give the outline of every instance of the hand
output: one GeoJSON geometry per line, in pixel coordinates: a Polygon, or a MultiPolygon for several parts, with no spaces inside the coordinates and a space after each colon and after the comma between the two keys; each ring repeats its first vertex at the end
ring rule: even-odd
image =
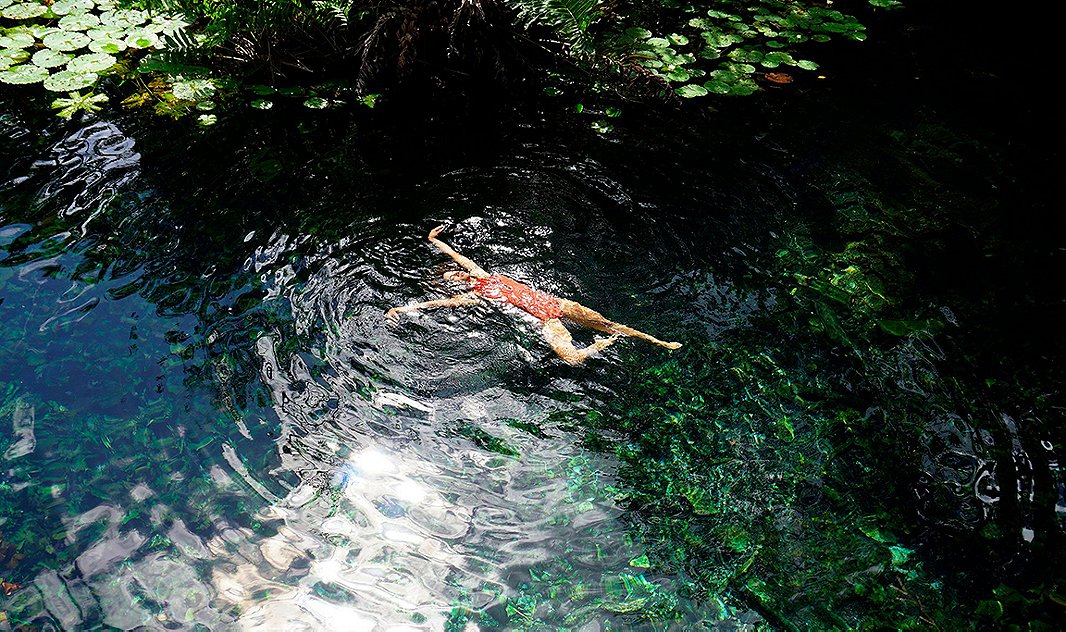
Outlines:
{"type": "Polygon", "coordinates": [[[682,347],[682,344],[678,342],[669,342],[664,345],[667,349],[674,350],[678,349],[682,347]]]}
{"type": "Polygon", "coordinates": [[[393,321],[398,321],[398,315],[402,312],[397,308],[391,308],[386,312],[385,317],[393,321]]]}
{"type": "Polygon", "coordinates": [[[428,239],[432,240],[436,238],[444,229],[444,225],[440,225],[430,231],[429,236],[428,234],[428,239]]]}

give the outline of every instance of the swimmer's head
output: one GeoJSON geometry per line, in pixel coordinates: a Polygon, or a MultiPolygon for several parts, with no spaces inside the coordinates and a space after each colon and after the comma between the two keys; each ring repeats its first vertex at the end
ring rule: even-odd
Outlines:
{"type": "Polygon", "coordinates": [[[472,277],[469,273],[461,271],[448,271],[443,276],[445,280],[453,282],[468,284],[472,281],[472,277]]]}

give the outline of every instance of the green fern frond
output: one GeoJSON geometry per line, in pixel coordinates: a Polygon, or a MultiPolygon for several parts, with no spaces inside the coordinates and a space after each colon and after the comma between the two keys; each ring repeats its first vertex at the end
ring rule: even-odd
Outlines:
{"type": "Polygon", "coordinates": [[[519,19],[527,29],[540,24],[548,26],[563,38],[574,54],[586,54],[592,50],[592,42],[587,31],[600,13],[600,0],[516,0],[516,4],[519,12],[519,19]]]}

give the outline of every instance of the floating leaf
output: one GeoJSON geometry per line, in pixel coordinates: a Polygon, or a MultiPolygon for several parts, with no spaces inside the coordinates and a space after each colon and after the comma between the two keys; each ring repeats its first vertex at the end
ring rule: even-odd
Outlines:
{"type": "Polygon", "coordinates": [[[57,116],[64,118],[71,118],[77,111],[95,112],[100,111],[101,107],[96,104],[106,102],[108,99],[107,95],[90,93],[82,95],[77,92],[69,92],[69,98],[61,98],[54,100],[51,106],[54,109],[58,109],[57,116]]]}
{"type": "Polygon", "coordinates": [[[62,15],[84,13],[94,8],[95,4],[92,0],[57,0],[50,8],[53,14],[58,15],[62,15]]]}
{"type": "Polygon", "coordinates": [[[89,50],[95,53],[117,54],[127,49],[126,43],[120,39],[94,39],[88,46],[89,50]]]}
{"type": "Polygon", "coordinates": [[[793,77],[787,73],[781,72],[768,72],[763,76],[769,81],[779,84],[787,84],[792,83],[793,77]]]}
{"type": "Polygon", "coordinates": [[[28,84],[41,82],[49,76],[48,70],[31,64],[15,66],[0,72],[0,83],[15,84],[28,84]]]}
{"type": "Polygon", "coordinates": [[[55,73],[44,80],[44,87],[49,90],[59,92],[67,92],[79,90],[86,87],[92,86],[98,80],[98,75],[93,72],[78,72],[70,70],[66,70],[55,73]]]}
{"type": "Polygon", "coordinates": [[[165,16],[153,18],[153,21],[146,26],[145,30],[155,33],[160,33],[167,36],[171,36],[182,30],[191,24],[179,18],[165,16]]]}
{"type": "Polygon", "coordinates": [[[685,36],[680,34],[675,33],[668,36],[668,39],[676,45],[680,46],[685,45],[689,43],[689,39],[685,36]]]}
{"type": "Polygon", "coordinates": [[[151,32],[143,29],[138,29],[130,32],[125,39],[126,44],[132,48],[148,48],[156,46],[159,42],[159,38],[157,34],[151,32]]]}
{"type": "Polygon", "coordinates": [[[681,87],[675,90],[678,95],[687,98],[693,98],[708,95],[708,89],[703,86],[693,84],[689,84],[681,87]]]}
{"type": "Polygon", "coordinates": [[[30,53],[24,49],[0,49],[0,62],[7,61],[9,66],[22,62],[30,58],[30,53]]]}
{"type": "Polygon", "coordinates": [[[798,60],[795,65],[800,68],[805,70],[809,70],[811,71],[816,70],[820,67],[816,62],[808,60],[798,60]]]}
{"type": "Polygon", "coordinates": [[[205,127],[213,125],[217,122],[217,115],[211,114],[204,114],[199,116],[197,121],[200,126],[205,127]]]}
{"type": "Polygon", "coordinates": [[[306,99],[303,103],[304,106],[313,109],[323,109],[329,106],[329,101],[323,98],[319,97],[313,97],[306,99]]]}
{"type": "Polygon", "coordinates": [[[197,103],[196,108],[201,111],[210,111],[216,108],[216,102],[209,100],[205,100],[197,103]]]}
{"type": "Polygon", "coordinates": [[[625,35],[636,40],[644,40],[650,38],[652,35],[651,31],[643,28],[635,27],[626,29],[625,35]]]}
{"type": "Polygon", "coordinates": [[[99,17],[102,24],[121,27],[136,27],[145,24],[148,20],[148,16],[145,12],[137,10],[116,10],[102,13],[99,17]]]}
{"type": "Polygon", "coordinates": [[[80,49],[85,47],[90,43],[91,39],[83,33],[58,31],[50,34],[43,38],[44,45],[48,48],[59,51],[71,51],[80,49]]]}
{"type": "Polygon", "coordinates": [[[42,68],[53,68],[65,65],[74,58],[73,54],[60,52],[49,49],[42,49],[33,54],[32,59],[33,64],[42,68]]]}
{"type": "Polygon", "coordinates": [[[262,110],[267,110],[273,108],[273,102],[263,99],[257,99],[250,102],[251,107],[262,110]]]}
{"type": "Polygon", "coordinates": [[[22,20],[34,18],[43,15],[48,11],[48,7],[42,4],[26,3],[18,3],[4,8],[0,13],[3,17],[16,20],[22,20]]]}
{"type": "Polygon", "coordinates": [[[93,39],[98,40],[124,39],[126,35],[126,29],[114,26],[101,25],[89,29],[86,34],[93,39]]]}
{"type": "Polygon", "coordinates": [[[0,36],[0,49],[21,49],[33,46],[36,39],[28,29],[20,28],[18,29],[11,29],[0,36]]]}
{"type": "Polygon", "coordinates": [[[63,17],[59,21],[59,27],[68,31],[85,31],[99,25],[100,21],[98,17],[92,14],[86,13],[73,13],[63,17]]]}
{"type": "Polygon", "coordinates": [[[216,90],[216,86],[211,79],[185,79],[179,76],[177,80],[172,85],[172,92],[175,97],[179,99],[191,101],[203,100],[213,96],[216,90]]]}
{"type": "Polygon", "coordinates": [[[79,72],[94,72],[98,73],[108,70],[117,63],[117,59],[112,55],[104,53],[93,53],[79,56],[72,60],[67,66],[68,70],[79,72]]]}

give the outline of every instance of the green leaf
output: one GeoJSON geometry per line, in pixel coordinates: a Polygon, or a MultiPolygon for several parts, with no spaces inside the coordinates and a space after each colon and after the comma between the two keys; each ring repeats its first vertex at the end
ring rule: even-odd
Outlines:
{"type": "Polygon", "coordinates": [[[675,91],[679,96],[686,98],[693,98],[708,95],[708,89],[703,86],[692,84],[678,87],[675,91]]]}
{"type": "Polygon", "coordinates": [[[17,49],[0,49],[0,62],[7,61],[9,66],[25,61],[30,58],[30,52],[25,50],[15,48],[17,49]]]}
{"type": "Polygon", "coordinates": [[[48,70],[31,64],[29,65],[19,65],[0,72],[0,83],[15,84],[28,84],[41,82],[49,76],[48,70]]]}
{"type": "Polygon", "coordinates": [[[50,8],[53,14],[58,15],[65,15],[73,13],[84,13],[91,10],[96,6],[93,0],[57,0],[50,8]]]}
{"type": "Polygon", "coordinates": [[[625,35],[636,40],[644,40],[649,38],[652,36],[652,32],[646,29],[637,27],[626,28],[625,35]]]}
{"type": "Polygon", "coordinates": [[[31,32],[27,29],[20,27],[21,28],[8,30],[2,35],[0,35],[0,49],[22,49],[32,47],[35,43],[36,39],[31,32]]]}
{"type": "Polygon", "coordinates": [[[203,114],[198,117],[197,122],[201,127],[207,127],[213,125],[217,123],[217,115],[213,114],[203,114]]]}
{"type": "Polygon", "coordinates": [[[98,26],[88,30],[86,34],[91,38],[95,40],[101,40],[124,39],[126,35],[126,29],[114,26],[98,26]]]}
{"type": "Polygon", "coordinates": [[[323,98],[319,97],[310,97],[303,102],[303,105],[311,109],[323,109],[329,106],[329,101],[323,98]]]}
{"type": "Polygon", "coordinates": [[[77,72],[102,72],[111,68],[117,63],[117,59],[112,55],[105,53],[92,53],[79,56],[70,62],[67,66],[69,70],[77,72]]]}
{"type": "Polygon", "coordinates": [[[53,101],[51,107],[60,110],[57,115],[63,118],[69,118],[79,111],[94,112],[100,111],[101,107],[96,104],[105,102],[109,99],[106,95],[89,93],[89,94],[82,95],[76,92],[70,92],[68,98],[60,98],[53,101]]]}
{"type": "Polygon", "coordinates": [[[119,39],[107,40],[109,39],[94,39],[88,46],[89,50],[95,53],[117,54],[127,49],[127,45],[123,40],[119,39]]]}
{"type": "Polygon", "coordinates": [[[816,62],[808,60],[798,60],[795,65],[800,68],[805,70],[809,70],[811,71],[816,70],[820,67],[816,62]]]}
{"type": "Polygon", "coordinates": [[[102,13],[99,17],[102,24],[120,27],[136,27],[144,24],[149,20],[148,16],[145,12],[137,10],[116,10],[102,13]]]}
{"type": "Polygon", "coordinates": [[[269,110],[274,106],[273,102],[265,99],[258,99],[250,102],[251,107],[262,110],[269,110]]]}
{"type": "Polygon", "coordinates": [[[91,40],[87,35],[77,32],[68,32],[60,31],[49,34],[43,38],[43,42],[46,47],[58,51],[74,51],[85,47],[89,44],[91,40]]]}
{"type": "Polygon", "coordinates": [[[685,36],[677,33],[674,33],[670,35],[669,34],[668,39],[676,45],[680,46],[685,45],[689,43],[689,39],[685,36]]]}
{"type": "Polygon", "coordinates": [[[0,13],[3,17],[16,20],[22,20],[34,18],[44,15],[48,11],[48,7],[42,4],[25,2],[11,5],[3,9],[0,13]]]}
{"type": "Polygon", "coordinates": [[[130,31],[124,41],[131,48],[135,48],[139,49],[155,47],[159,44],[159,39],[158,35],[147,30],[143,29],[138,29],[130,31]]]}
{"type": "Polygon", "coordinates": [[[37,66],[44,68],[53,68],[65,65],[74,58],[73,54],[60,52],[49,49],[42,49],[33,54],[32,59],[32,63],[37,66]]]}
{"type": "Polygon", "coordinates": [[[59,21],[59,27],[67,31],[85,31],[90,29],[99,25],[100,21],[98,17],[92,14],[87,13],[79,14],[73,13],[63,17],[59,21]]]}
{"type": "Polygon", "coordinates": [[[179,76],[172,84],[172,92],[175,97],[182,100],[194,101],[203,100],[213,96],[216,90],[216,86],[212,79],[185,79],[179,76]]]}
{"type": "Polygon", "coordinates": [[[65,70],[56,73],[45,79],[43,84],[46,89],[58,92],[66,92],[78,90],[91,86],[98,80],[98,75],[94,72],[80,72],[69,70],[65,70]]]}

